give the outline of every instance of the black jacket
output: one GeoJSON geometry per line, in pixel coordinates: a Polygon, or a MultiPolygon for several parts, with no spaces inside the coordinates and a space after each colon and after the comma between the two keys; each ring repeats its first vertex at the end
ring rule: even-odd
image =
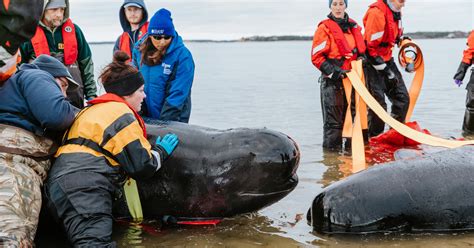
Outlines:
{"type": "Polygon", "coordinates": [[[22,43],[30,39],[35,33],[39,21],[43,11],[44,0],[3,0],[0,4],[0,46],[4,47],[9,53],[14,54],[22,43]]]}

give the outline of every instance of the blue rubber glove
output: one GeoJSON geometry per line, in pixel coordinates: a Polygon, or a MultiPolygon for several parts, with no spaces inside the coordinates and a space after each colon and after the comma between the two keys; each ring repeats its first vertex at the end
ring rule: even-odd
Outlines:
{"type": "Polygon", "coordinates": [[[168,133],[170,134],[166,134],[162,139],[159,135],[155,142],[155,146],[162,152],[162,158],[164,162],[172,153],[175,149],[179,142],[178,137],[176,134],[168,133]]]}
{"type": "Polygon", "coordinates": [[[454,79],[454,83],[459,87],[462,85],[463,81],[462,80],[454,79]]]}

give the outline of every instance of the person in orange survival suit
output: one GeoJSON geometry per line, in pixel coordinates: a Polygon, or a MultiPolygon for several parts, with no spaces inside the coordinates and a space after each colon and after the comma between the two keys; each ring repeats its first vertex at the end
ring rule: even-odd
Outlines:
{"type": "MultiPolygon", "coordinates": [[[[405,4],[405,0],[378,0],[370,6],[363,19],[365,30],[364,37],[367,47],[367,52],[368,62],[373,66],[365,66],[364,70],[369,90],[374,97],[386,111],[387,107],[385,100],[385,94],[392,104],[391,111],[391,116],[404,124],[409,105],[409,95],[402,76],[395,63],[392,54],[393,48],[399,41],[409,37],[402,37],[403,31],[401,24],[401,10],[405,4]]],[[[383,132],[385,124],[373,111],[369,110],[368,118],[369,124],[369,136],[375,136],[383,132]]]]}
{"type": "MultiPolygon", "coordinates": [[[[471,76],[469,81],[466,87],[467,92],[466,99],[466,107],[464,119],[463,124],[463,131],[467,134],[474,134],[474,72],[473,74],[474,69],[471,69],[471,76]]],[[[464,51],[462,60],[454,77],[454,81],[456,85],[461,86],[466,73],[469,67],[473,64],[474,52],[474,30],[472,30],[468,38],[467,43],[467,47],[464,51]]]]}
{"type": "Polygon", "coordinates": [[[347,7],[347,0],[329,0],[329,5],[331,12],[327,19],[320,22],[314,35],[311,56],[312,62],[322,73],[320,78],[321,104],[323,116],[323,147],[331,149],[341,149],[343,144],[342,135],[343,124],[347,105],[344,90],[342,84],[342,80],[345,76],[345,72],[351,69],[350,62],[364,55],[366,49],[360,28],[354,20],[350,19],[348,15],[345,11],[347,7]]]}

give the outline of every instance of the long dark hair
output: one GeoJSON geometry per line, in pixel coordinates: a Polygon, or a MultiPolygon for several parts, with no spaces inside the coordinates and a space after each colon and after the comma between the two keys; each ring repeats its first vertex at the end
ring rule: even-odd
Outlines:
{"type": "Polygon", "coordinates": [[[119,50],[114,53],[113,58],[113,62],[109,64],[103,69],[99,78],[103,84],[107,84],[107,82],[113,82],[130,75],[139,72],[136,68],[126,62],[131,58],[124,52],[119,50]]]}
{"type": "Polygon", "coordinates": [[[153,66],[161,63],[164,52],[157,49],[153,44],[151,40],[153,38],[149,35],[146,40],[139,46],[139,50],[141,53],[141,59],[140,64],[144,64],[149,66],[153,66]]]}

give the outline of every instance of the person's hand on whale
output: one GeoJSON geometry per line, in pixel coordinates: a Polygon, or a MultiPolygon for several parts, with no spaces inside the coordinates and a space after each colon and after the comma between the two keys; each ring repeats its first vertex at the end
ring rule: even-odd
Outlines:
{"type": "Polygon", "coordinates": [[[177,146],[179,142],[178,136],[176,134],[168,133],[162,139],[161,136],[158,136],[155,142],[155,148],[157,148],[160,152],[162,156],[163,161],[168,160],[166,159],[170,156],[177,146]]]}

